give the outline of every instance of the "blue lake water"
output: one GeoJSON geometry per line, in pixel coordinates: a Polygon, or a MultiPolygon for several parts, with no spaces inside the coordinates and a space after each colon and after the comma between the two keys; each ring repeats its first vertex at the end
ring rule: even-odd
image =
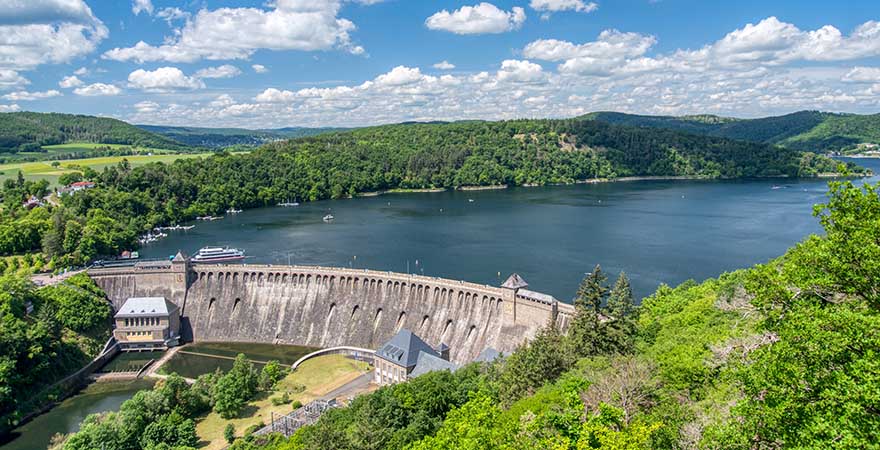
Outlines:
{"type": "MultiPolygon", "coordinates": [[[[497,285],[513,271],[523,276],[535,290],[546,292],[568,302],[584,274],[599,263],[612,279],[622,270],[630,276],[637,296],[649,295],[661,282],[674,285],[689,279],[701,280],[772,259],[809,234],[822,231],[812,213],[813,205],[824,201],[828,180],[765,179],[738,181],[646,181],[464,192],[416,193],[307,203],[293,208],[273,207],[250,210],[212,222],[197,222],[194,230],[172,233],[168,238],[142,248],[142,257],[167,257],[180,249],[191,254],[206,245],[226,245],[246,250],[249,263],[301,264],[355,267],[416,273],[497,285]],[[321,218],[330,211],[336,217],[332,223],[324,223],[321,218]]],[[[855,161],[880,173],[880,159],[860,159],[855,161]]]]}

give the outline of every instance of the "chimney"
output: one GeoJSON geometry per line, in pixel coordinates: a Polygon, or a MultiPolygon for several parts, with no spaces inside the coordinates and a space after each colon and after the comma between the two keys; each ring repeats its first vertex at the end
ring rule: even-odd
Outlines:
{"type": "Polygon", "coordinates": [[[447,361],[449,361],[449,359],[450,347],[444,343],[441,343],[438,349],[437,349],[440,354],[441,358],[447,361]]]}

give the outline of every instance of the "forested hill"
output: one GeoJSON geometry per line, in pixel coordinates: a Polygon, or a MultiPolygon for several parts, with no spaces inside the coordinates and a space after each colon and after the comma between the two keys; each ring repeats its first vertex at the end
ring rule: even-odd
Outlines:
{"type": "Polygon", "coordinates": [[[130,145],[134,146],[178,150],[188,147],[174,140],[139,128],[117,119],[101,117],[54,113],[16,112],[12,113],[0,113],[0,152],[37,151],[41,146],[74,142],[82,142],[130,145]]]}
{"type": "Polygon", "coordinates": [[[290,127],[275,129],[261,129],[255,130],[240,128],[215,128],[148,125],[136,125],[141,129],[161,135],[187,145],[203,147],[216,148],[235,146],[257,146],[269,142],[315,135],[333,131],[343,131],[343,128],[324,128],[290,127]]]}
{"type": "Polygon", "coordinates": [[[265,158],[267,153],[297,155],[299,160],[312,159],[318,167],[325,168],[330,196],[395,187],[412,188],[499,184],[521,185],[530,184],[570,183],[586,179],[634,176],[685,176],[715,178],[778,176],[813,176],[821,172],[834,172],[834,163],[814,154],[762,144],[691,134],[670,130],[612,125],[597,121],[570,119],[566,120],[522,120],[498,122],[469,122],[442,124],[404,124],[365,128],[343,133],[331,133],[284,142],[268,144],[256,156],[265,158]],[[338,172],[339,167],[356,167],[355,171],[338,172]]]}
{"type": "Polygon", "coordinates": [[[46,196],[48,183],[8,180],[0,194],[6,214],[0,221],[0,256],[40,251],[59,264],[86,262],[102,255],[114,255],[137,246],[137,237],[156,226],[177,223],[199,216],[221,214],[230,207],[249,208],[271,205],[293,198],[310,201],[351,196],[360,193],[395,189],[448,188],[477,185],[541,185],[633,176],[739,177],[788,176],[810,177],[836,170],[837,162],[819,155],[773,146],[658,129],[618,126],[587,120],[521,120],[517,121],[387,125],[271,143],[245,154],[222,152],[213,156],[131,167],[126,161],[98,172],[86,170],[83,177],[96,182],[98,187],[63,197],[63,209],[51,212],[39,207],[27,212],[21,205],[29,196],[46,196]]]}
{"type": "Polygon", "coordinates": [[[612,112],[598,112],[587,114],[583,118],[612,124],[677,130],[697,134],[778,145],[801,150],[820,152],[852,152],[857,150],[858,144],[869,143],[880,144],[880,114],[870,115],[840,114],[812,111],[802,111],[786,115],[754,119],[738,119],[707,115],[685,116],[652,116],[636,115],[612,112]]]}

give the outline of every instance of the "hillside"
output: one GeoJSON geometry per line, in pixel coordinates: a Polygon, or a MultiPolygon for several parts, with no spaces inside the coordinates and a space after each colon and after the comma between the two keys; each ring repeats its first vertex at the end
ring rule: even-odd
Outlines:
{"type": "Polygon", "coordinates": [[[117,119],[80,115],[52,113],[16,112],[14,113],[0,113],[0,152],[9,153],[24,151],[40,151],[42,146],[78,142],[110,144],[119,144],[143,147],[177,150],[188,149],[186,145],[169,138],[144,130],[117,119]]]}
{"type": "Polygon", "coordinates": [[[584,118],[613,124],[644,127],[669,129],[710,136],[779,145],[801,150],[820,152],[851,152],[859,143],[880,143],[880,114],[874,115],[839,114],[811,111],[802,111],[786,115],[754,119],[735,119],[708,115],[702,116],[653,116],[635,115],[612,112],[599,112],[587,114],[584,118]]]}
{"type": "Polygon", "coordinates": [[[188,145],[213,148],[220,148],[232,146],[256,146],[273,141],[310,136],[333,131],[340,131],[345,130],[340,128],[323,128],[289,127],[277,129],[263,129],[255,130],[240,128],[177,127],[172,126],[136,125],[142,129],[188,145]]]}
{"type": "Polygon", "coordinates": [[[25,212],[20,205],[30,196],[46,196],[49,183],[27,180],[5,185],[1,195],[6,213],[0,224],[0,256],[41,251],[59,267],[81,263],[137,247],[137,237],[156,226],[179,223],[197,216],[221,214],[230,207],[249,208],[271,205],[292,198],[308,201],[353,196],[361,193],[398,189],[449,188],[477,185],[542,185],[631,176],[678,176],[704,178],[729,178],[777,176],[810,177],[836,170],[837,162],[817,155],[779,147],[658,129],[617,126],[589,120],[521,120],[517,121],[387,125],[270,143],[246,154],[221,153],[205,158],[180,159],[167,164],[147,164],[137,167],[125,160],[100,172],[84,170],[86,178],[97,182],[98,187],[63,198],[64,208],[55,218],[40,208],[25,212]],[[68,226],[81,227],[74,233],[68,232],[68,226]]]}

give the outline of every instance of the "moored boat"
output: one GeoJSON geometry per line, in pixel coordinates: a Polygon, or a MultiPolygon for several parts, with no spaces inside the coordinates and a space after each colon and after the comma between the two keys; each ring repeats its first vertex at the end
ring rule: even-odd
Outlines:
{"type": "Polygon", "coordinates": [[[226,247],[203,247],[192,257],[192,261],[201,263],[222,262],[237,261],[245,258],[244,251],[238,249],[226,247]]]}

